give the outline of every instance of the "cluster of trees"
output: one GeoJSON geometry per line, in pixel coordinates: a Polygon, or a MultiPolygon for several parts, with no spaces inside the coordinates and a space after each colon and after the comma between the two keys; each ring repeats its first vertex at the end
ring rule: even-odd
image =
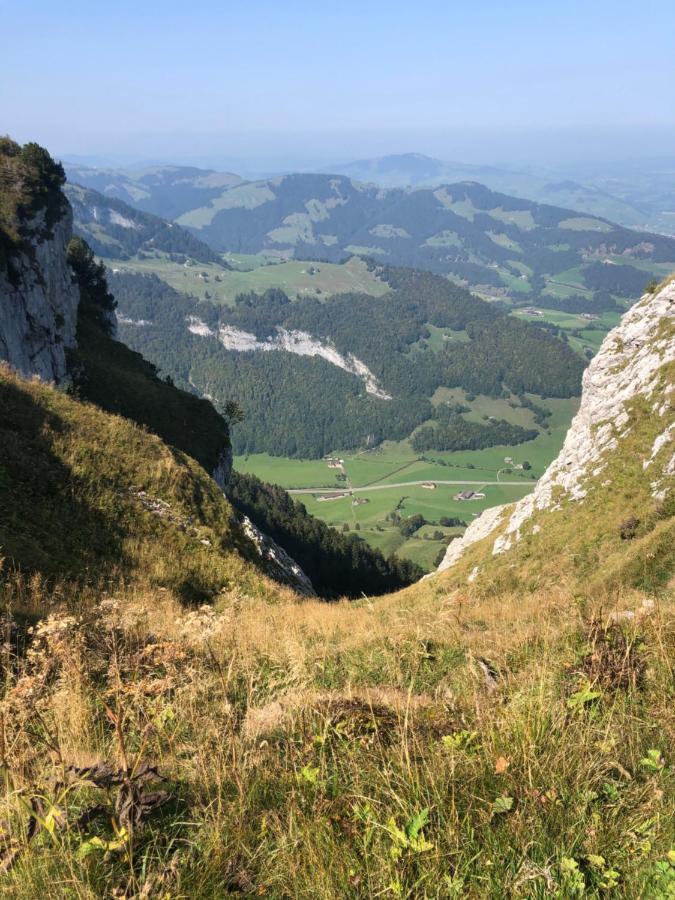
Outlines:
{"type": "Polygon", "coordinates": [[[427,524],[426,520],[422,514],[414,514],[400,519],[398,520],[399,530],[402,536],[408,538],[417,532],[423,525],[427,524]]]}
{"type": "Polygon", "coordinates": [[[319,595],[327,599],[336,599],[343,596],[354,598],[385,593],[411,584],[422,576],[422,570],[412,562],[394,557],[385,558],[380,551],[372,549],[356,534],[340,533],[309,514],[303,505],[293,499],[281,488],[264,483],[254,476],[233,472],[227,494],[235,507],[245,513],[264,531],[282,546],[298,563],[309,577],[319,595]]]}
{"type": "Polygon", "coordinates": [[[535,429],[525,429],[502,420],[490,420],[484,424],[467,421],[461,416],[455,416],[445,423],[424,426],[415,433],[411,442],[414,449],[420,452],[431,450],[445,451],[476,450],[498,445],[514,445],[534,439],[538,433],[535,429]]]}
{"type": "Polygon", "coordinates": [[[76,236],[71,239],[67,248],[67,258],[78,283],[80,294],[80,304],[77,313],[88,317],[109,336],[114,332],[114,314],[117,304],[108,287],[105,266],[97,261],[89,245],[81,238],[76,236]]]}
{"type": "Polygon", "coordinates": [[[585,267],[583,271],[584,282],[591,290],[614,294],[621,297],[636,299],[644,293],[649,276],[643,271],[629,265],[605,264],[601,262],[595,262],[585,267]]]}
{"type": "Polygon", "coordinates": [[[62,217],[65,211],[66,203],[62,190],[66,175],[61,165],[53,160],[49,153],[37,143],[28,143],[22,146],[7,137],[0,137],[0,266],[7,271],[11,281],[16,282],[17,274],[9,264],[15,253],[28,248],[28,242],[35,237],[42,240],[50,237],[54,226],[62,217]]]}
{"type": "Polygon", "coordinates": [[[523,394],[518,395],[518,404],[510,403],[512,408],[518,408],[518,406],[528,409],[534,413],[534,420],[536,424],[543,428],[547,428],[547,420],[552,414],[550,409],[534,402],[523,394]]]}
{"type": "Polygon", "coordinates": [[[457,415],[470,412],[470,407],[460,403],[441,403],[436,406],[434,416],[435,420],[439,422],[447,421],[457,415]]]}

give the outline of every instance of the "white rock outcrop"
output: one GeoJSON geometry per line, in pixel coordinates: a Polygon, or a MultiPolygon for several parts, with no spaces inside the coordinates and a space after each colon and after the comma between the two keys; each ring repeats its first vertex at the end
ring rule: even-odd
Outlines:
{"type": "Polygon", "coordinates": [[[320,357],[332,364],[360,378],[363,382],[367,393],[385,400],[392,400],[391,395],[384,391],[375,376],[364,363],[351,353],[341,354],[331,342],[322,341],[306,332],[276,327],[276,334],[261,340],[254,334],[230,325],[221,325],[216,332],[201,320],[193,316],[188,316],[188,330],[195,335],[216,337],[226,349],[242,352],[282,350],[302,356],[320,357]]]}
{"type": "Polygon", "coordinates": [[[46,381],[60,383],[68,378],[66,351],[75,347],[79,292],[66,258],[66,247],[72,235],[72,214],[69,206],[66,213],[53,227],[51,237],[42,240],[37,236],[42,230],[41,213],[30,224],[30,231],[36,235],[31,241],[27,251],[18,252],[11,257],[6,271],[0,270],[0,358],[6,361],[23,376],[37,376],[46,381]]]}
{"type": "MultiPolygon", "coordinates": [[[[621,323],[608,334],[584,374],[580,407],[571,425],[560,453],[538,482],[533,492],[512,506],[497,507],[486,511],[468,528],[462,538],[451,543],[437,571],[442,571],[452,566],[469,546],[485,538],[506,521],[505,527],[493,543],[492,552],[496,554],[506,551],[519,539],[522,529],[535,511],[554,508],[561,500],[583,501],[586,494],[585,479],[602,473],[605,454],[616,448],[629,431],[628,403],[640,395],[650,401],[659,381],[659,369],[675,360],[675,282],[671,282],[655,294],[645,296],[623,316],[621,323]]],[[[652,406],[652,414],[664,421],[650,457],[642,463],[652,480],[652,495],[658,500],[665,496],[663,481],[675,472],[675,458],[666,451],[660,472],[657,465],[668,445],[673,443],[673,407],[668,398],[672,391],[672,384],[661,391],[652,406]]]]}

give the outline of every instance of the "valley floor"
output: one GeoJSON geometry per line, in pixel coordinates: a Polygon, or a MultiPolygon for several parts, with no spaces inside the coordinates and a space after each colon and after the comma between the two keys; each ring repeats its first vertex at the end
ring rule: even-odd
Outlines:
{"type": "MultiPolygon", "coordinates": [[[[548,464],[557,455],[577,404],[576,400],[548,400],[539,402],[551,410],[550,430],[540,433],[535,440],[513,447],[505,446],[473,451],[415,453],[408,442],[386,442],[378,448],[353,454],[336,452],[333,456],[343,460],[343,470],[329,468],[326,460],[301,460],[257,454],[235,457],[235,468],[286,488],[314,515],[338,529],[357,530],[367,542],[387,555],[391,553],[410,559],[427,571],[432,569],[448,540],[462,533],[463,527],[440,526],[440,518],[457,518],[468,523],[485,509],[519,499],[531,491],[548,464]],[[388,517],[393,511],[402,517],[420,514],[428,521],[412,537],[406,538],[388,517]],[[466,489],[485,494],[484,499],[454,500],[455,495],[466,489]],[[347,493],[350,484],[356,494],[328,500],[318,499],[324,495],[347,493]],[[516,467],[526,460],[532,468],[525,471],[516,467]],[[369,502],[354,505],[353,500],[360,496],[369,502]],[[433,482],[435,489],[425,488],[422,482],[433,482]],[[348,480],[337,479],[343,473],[348,480]]],[[[472,403],[472,412],[467,417],[480,421],[485,414],[501,416],[519,424],[530,425],[531,411],[510,408],[505,401],[478,396],[472,403]]],[[[464,402],[465,394],[461,391],[447,392],[448,399],[464,402]]]]}

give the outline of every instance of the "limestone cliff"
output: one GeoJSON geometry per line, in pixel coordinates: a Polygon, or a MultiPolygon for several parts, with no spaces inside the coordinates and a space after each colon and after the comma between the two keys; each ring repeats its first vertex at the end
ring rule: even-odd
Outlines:
{"type": "MultiPolygon", "coordinates": [[[[553,521],[537,514],[556,511],[569,504],[583,504],[591,495],[615,496],[617,479],[608,476],[606,468],[619,462],[624,471],[637,470],[631,482],[620,487],[626,497],[641,495],[642,515],[646,507],[662,505],[672,489],[675,464],[673,441],[675,434],[675,412],[672,401],[675,354],[675,281],[670,281],[652,294],[648,294],[625,314],[620,324],[608,334],[584,375],[580,408],[571,425],[559,456],[549,467],[532,493],[517,503],[488,510],[471,524],[462,538],[450,544],[438,571],[447,570],[460,560],[472,545],[483,540],[493,556],[510,551],[523,537],[536,535],[553,521]],[[635,454],[641,458],[635,467],[635,454]]],[[[478,565],[468,578],[475,579],[480,569],[478,565]]]]}
{"type": "Polygon", "coordinates": [[[67,262],[66,248],[72,235],[72,215],[68,206],[62,216],[52,227],[47,238],[43,227],[44,213],[40,212],[26,224],[24,241],[9,257],[5,267],[0,266],[0,357],[24,376],[36,375],[44,380],[59,383],[68,377],[66,352],[75,347],[79,292],[67,262]]]}

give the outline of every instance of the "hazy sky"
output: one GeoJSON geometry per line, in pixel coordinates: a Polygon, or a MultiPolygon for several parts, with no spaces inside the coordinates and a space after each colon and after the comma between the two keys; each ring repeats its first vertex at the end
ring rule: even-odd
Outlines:
{"type": "Polygon", "coordinates": [[[675,154],[675,3],[671,0],[565,0],[469,0],[404,0],[232,2],[149,0],[0,2],[0,128],[21,140],[37,139],[57,154],[211,161],[230,159],[307,163],[413,150],[464,161],[554,161],[562,159],[638,156],[647,136],[658,143],[647,155],[675,154]]]}

